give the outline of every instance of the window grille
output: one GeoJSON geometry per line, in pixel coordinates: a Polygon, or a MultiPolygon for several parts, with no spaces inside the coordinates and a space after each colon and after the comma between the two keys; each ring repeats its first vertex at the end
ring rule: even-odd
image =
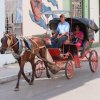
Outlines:
{"type": "Polygon", "coordinates": [[[73,17],[82,17],[82,0],[72,0],[72,7],[73,17]]]}

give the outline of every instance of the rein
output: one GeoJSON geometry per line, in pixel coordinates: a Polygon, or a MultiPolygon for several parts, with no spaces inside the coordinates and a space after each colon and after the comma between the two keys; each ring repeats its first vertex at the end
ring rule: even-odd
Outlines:
{"type": "Polygon", "coordinates": [[[31,39],[30,39],[32,43],[33,41],[36,45],[38,47],[33,50],[38,50],[46,46],[43,46],[39,47],[39,46],[36,42],[31,39]]]}
{"type": "Polygon", "coordinates": [[[20,41],[17,40],[17,42],[11,46],[10,46],[6,48],[2,47],[2,49],[8,50],[12,48],[16,45],[18,45],[16,44],[20,41]]]}
{"type": "Polygon", "coordinates": [[[16,45],[17,45],[19,41],[17,39],[17,42],[13,45],[9,47],[12,48],[16,45]]]}
{"type": "MultiPolygon", "coordinates": [[[[22,37],[16,41],[15,44],[13,40],[10,41],[10,46],[7,47],[7,48],[4,48],[2,47],[2,49],[5,49],[5,50],[11,50],[11,51],[14,57],[17,59],[17,58],[21,57],[24,53],[26,50],[34,54],[34,52],[35,50],[40,50],[41,48],[44,48],[45,46],[41,46],[39,47],[38,43],[31,39],[30,38],[31,42],[34,42],[32,44],[34,43],[37,46],[37,48],[33,48],[33,52],[30,49],[26,49],[26,46],[25,47],[24,40],[23,40],[24,38],[22,37]],[[21,42],[20,41],[22,42],[21,45],[18,45],[18,53],[16,53],[14,51],[12,51],[12,48],[16,45],[21,42]],[[13,44],[12,46],[11,44],[13,44]],[[14,44],[13,43],[14,43],[14,44]],[[24,46],[23,45],[24,45],[24,46]],[[21,48],[21,49],[20,49],[21,48]]],[[[10,35],[7,34],[6,36],[8,40],[10,35]]]]}

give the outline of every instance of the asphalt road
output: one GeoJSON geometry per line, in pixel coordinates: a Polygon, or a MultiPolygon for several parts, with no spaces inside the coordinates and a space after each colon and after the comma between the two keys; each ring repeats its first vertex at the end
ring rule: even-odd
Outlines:
{"type": "MultiPolygon", "coordinates": [[[[47,77],[43,75],[43,77],[35,80],[34,85],[30,86],[22,79],[21,78],[20,91],[15,92],[14,89],[16,82],[16,81],[11,82],[3,84],[0,84],[0,100],[100,100],[100,68],[99,68],[97,72],[93,74],[90,70],[88,64],[89,63],[83,63],[81,69],[75,69],[75,74],[72,80],[67,80],[64,74],[64,71],[62,71],[55,75],[54,76],[53,74],[51,79],[45,78],[47,77]]],[[[100,59],[98,60],[100,61],[100,59]]],[[[100,63],[99,64],[100,67],[100,63]]]]}

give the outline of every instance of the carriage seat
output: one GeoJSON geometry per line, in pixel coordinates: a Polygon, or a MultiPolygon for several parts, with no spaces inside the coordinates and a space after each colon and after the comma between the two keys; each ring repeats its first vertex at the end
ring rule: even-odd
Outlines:
{"type": "Polygon", "coordinates": [[[61,52],[60,53],[60,49],[58,48],[50,48],[48,49],[51,56],[54,57],[59,57],[61,52]]]}

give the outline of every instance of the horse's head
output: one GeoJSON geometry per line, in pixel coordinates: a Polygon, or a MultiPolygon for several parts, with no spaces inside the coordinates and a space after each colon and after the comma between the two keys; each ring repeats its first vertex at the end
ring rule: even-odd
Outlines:
{"type": "Polygon", "coordinates": [[[52,45],[51,40],[50,38],[45,38],[44,40],[47,46],[48,45],[52,45]]]}
{"type": "Polygon", "coordinates": [[[14,35],[9,33],[10,34],[4,34],[3,38],[1,40],[1,49],[0,50],[1,54],[4,54],[6,50],[12,46],[13,45],[13,41],[14,35]]]}

